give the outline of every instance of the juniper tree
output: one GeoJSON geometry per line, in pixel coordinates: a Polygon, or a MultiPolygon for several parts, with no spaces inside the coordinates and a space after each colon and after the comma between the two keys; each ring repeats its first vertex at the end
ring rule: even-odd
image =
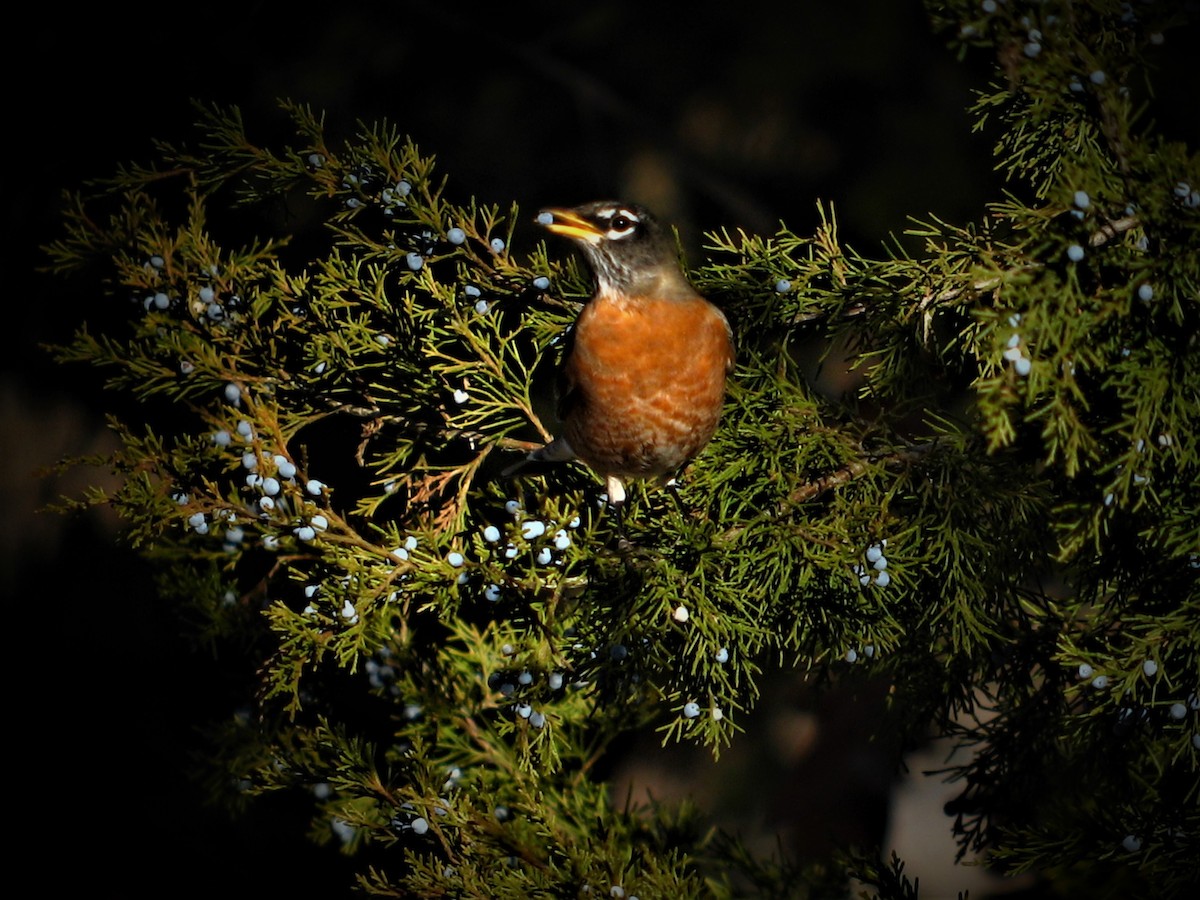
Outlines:
{"type": "Polygon", "coordinates": [[[160,572],[159,597],[196,621],[195,639],[246,666],[243,703],[210,728],[212,793],[236,809],[271,791],[310,797],[311,837],[362,858],[357,885],[370,894],[432,896],[809,896],[841,891],[851,876],[888,898],[916,895],[900,861],[857,847],[816,862],[758,858],[691,807],[624,805],[594,773],[616,738],[641,728],[721,754],[753,714],[766,667],[796,668],[816,684],[883,678],[891,689],[877,738],[895,753],[931,735],[950,736],[972,752],[945,773],[960,789],[948,813],[962,852],[982,851],[1000,873],[1033,872],[1058,893],[1178,896],[1198,879],[1200,724],[1200,346],[1200,168],[1194,150],[1159,136],[1139,101],[1150,72],[1146,55],[1182,17],[1169,3],[970,2],[930,4],[931,21],[954,48],[995,62],[971,112],[990,135],[1007,187],[978,222],[914,221],[909,237],[865,256],[845,245],[827,204],[814,233],[715,231],[691,278],[734,322],[740,351],[719,433],[671,491],[635,484],[625,508],[623,549],[595,477],[575,464],[512,480],[499,473],[557,431],[549,385],[562,340],[590,286],[579,261],[518,229],[533,213],[461,199],[410,139],[384,121],[339,139],[307,105],[280,103],[296,134],[286,147],[252,143],[237,108],[199,105],[196,146],[159,143],[158,156],[71,196],[61,238],[47,249],[54,272],[85,272],[128,317],[105,333],[82,328],[57,359],[103,370],[109,389],[139,399],[139,415],[110,420],[122,448],[108,460],[122,484],[66,505],[111,504],[129,523],[125,536],[160,572]],[[814,340],[848,352],[858,385],[849,397],[818,393],[796,364],[797,347],[814,340]],[[249,237],[229,212],[286,209],[288,227],[249,237]]]}

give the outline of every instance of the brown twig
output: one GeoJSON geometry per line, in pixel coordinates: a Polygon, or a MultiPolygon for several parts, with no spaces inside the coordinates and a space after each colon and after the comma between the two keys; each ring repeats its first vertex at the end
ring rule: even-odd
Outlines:
{"type": "MultiPolygon", "coordinates": [[[[758,517],[758,521],[780,518],[793,507],[817,498],[835,488],[848,483],[868,473],[875,464],[882,463],[886,465],[911,463],[921,458],[938,444],[934,440],[882,455],[868,455],[852,461],[795,489],[772,509],[764,512],[758,517]]],[[[739,525],[726,531],[723,537],[727,540],[734,539],[747,529],[748,525],[739,525]]]]}

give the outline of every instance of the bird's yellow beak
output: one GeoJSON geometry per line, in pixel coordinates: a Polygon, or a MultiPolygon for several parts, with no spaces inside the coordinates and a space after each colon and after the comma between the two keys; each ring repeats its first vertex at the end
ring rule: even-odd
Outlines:
{"type": "Polygon", "coordinates": [[[570,209],[549,208],[541,210],[535,220],[537,224],[541,225],[553,233],[580,240],[596,243],[603,237],[603,233],[591,222],[570,209]]]}

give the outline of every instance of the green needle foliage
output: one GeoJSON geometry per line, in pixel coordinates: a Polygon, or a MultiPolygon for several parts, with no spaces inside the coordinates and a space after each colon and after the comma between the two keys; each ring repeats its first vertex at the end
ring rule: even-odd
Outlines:
{"type": "Polygon", "coordinates": [[[593,475],[575,464],[511,480],[498,473],[556,430],[547,386],[561,340],[590,288],[581,266],[516,230],[533,213],[457,202],[416,146],[385,122],[336,141],[312,109],[284,102],[296,139],[273,149],[251,142],[237,109],[200,106],[196,147],[159,146],[154,164],[127,168],[70,201],[62,238],[47,250],[57,273],[87,272],[129,316],[103,334],[83,328],[58,359],[97,368],[111,389],[139,398],[144,415],[111,423],[123,446],[106,464],[124,475],[121,487],[76,502],[111,504],[129,522],[128,538],[159,566],[162,602],[178,605],[246,683],[244,704],[211,729],[213,794],[236,807],[267,791],[311,797],[311,836],[361,856],[359,887],[377,895],[522,897],[594,895],[803,897],[836,894],[854,877],[886,898],[917,896],[901,861],[858,850],[810,863],[757,858],[691,808],[621,804],[594,773],[615,739],[641,727],[721,752],[753,713],[765,667],[799,667],[817,684],[866,676],[892,685],[878,740],[897,753],[930,735],[950,735],[971,751],[945,773],[962,788],[949,813],[963,852],[982,850],[1001,873],[1034,872],[1063,896],[1178,896],[1200,876],[1200,448],[1200,166],[1192,149],[1159,138],[1134,103],[1176,4],[964,1],[930,4],[932,22],[959,51],[992,54],[996,76],[973,107],[1009,188],[980,222],[914,224],[924,250],[861,255],[842,243],[831,208],[813,235],[714,233],[694,280],[735,322],[740,354],[720,432],[672,491],[635,485],[628,504],[624,552],[593,475]],[[858,384],[850,397],[816,393],[793,359],[814,340],[849,353],[858,384]]]}

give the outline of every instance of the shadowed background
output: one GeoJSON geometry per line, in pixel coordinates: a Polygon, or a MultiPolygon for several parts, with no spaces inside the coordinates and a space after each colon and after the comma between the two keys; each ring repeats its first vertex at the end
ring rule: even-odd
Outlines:
{"type": "MultiPolygon", "coordinates": [[[[349,135],[357,123],[388,119],[437,158],[452,200],[519,205],[529,218],[542,204],[569,204],[610,196],[643,202],[679,228],[691,266],[704,260],[702,232],[721,227],[769,234],[783,221],[797,234],[812,231],[817,199],[834,203],[848,244],[870,256],[912,216],[971,222],[999,192],[986,136],[972,135],[965,109],[987,75],[983,59],[960,65],[929,30],[920,3],[878,0],[783,4],[745,0],[687,4],[459,4],[338,4],[309,14],[272,4],[60,14],[12,29],[4,63],[9,89],[3,247],[18,280],[4,310],[11,339],[0,362],[0,486],[8,503],[0,527],[0,582],[13,625],[10,683],[18,702],[20,798],[12,817],[71,855],[91,857],[85,882],[135,896],[168,893],[163,884],[236,896],[344,894],[350,867],[335,854],[304,842],[305,819],[280,801],[235,824],[202,804],[200,789],[185,776],[198,745],[195,726],[229,711],[219,663],[188,651],[176,613],[156,605],[147,573],[111,538],[117,523],[100,514],[70,519],[34,511],[61,492],[77,492],[86,478],[42,479],[34,471],[64,455],[105,449],[102,411],[112,407],[89,370],[56,367],[38,344],[65,341],[84,319],[102,326],[129,314],[90,284],[65,282],[34,271],[46,261],[37,248],[58,236],[60,192],[153,154],[152,139],[194,142],[192,98],[241,106],[251,137],[292,139],[275,99],[286,97],[326,111],[330,131],[349,135]]],[[[734,826],[784,835],[802,853],[829,839],[879,840],[886,823],[892,776],[865,741],[880,698],[840,696],[817,703],[784,678],[767,689],[753,730],[722,763],[727,774],[741,762],[771,783],[718,781],[704,760],[655,756],[656,739],[630,744],[614,775],[618,788],[653,786],[660,797],[692,792],[734,826]]],[[[1188,108],[1196,86],[1186,47],[1196,45],[1195,30],[1168,36],[1155,117],[1166,134],[1198,144],[1188,108]]],[[[513,250],[521,254],[541,237],[522,226],[513,250]]]]}

